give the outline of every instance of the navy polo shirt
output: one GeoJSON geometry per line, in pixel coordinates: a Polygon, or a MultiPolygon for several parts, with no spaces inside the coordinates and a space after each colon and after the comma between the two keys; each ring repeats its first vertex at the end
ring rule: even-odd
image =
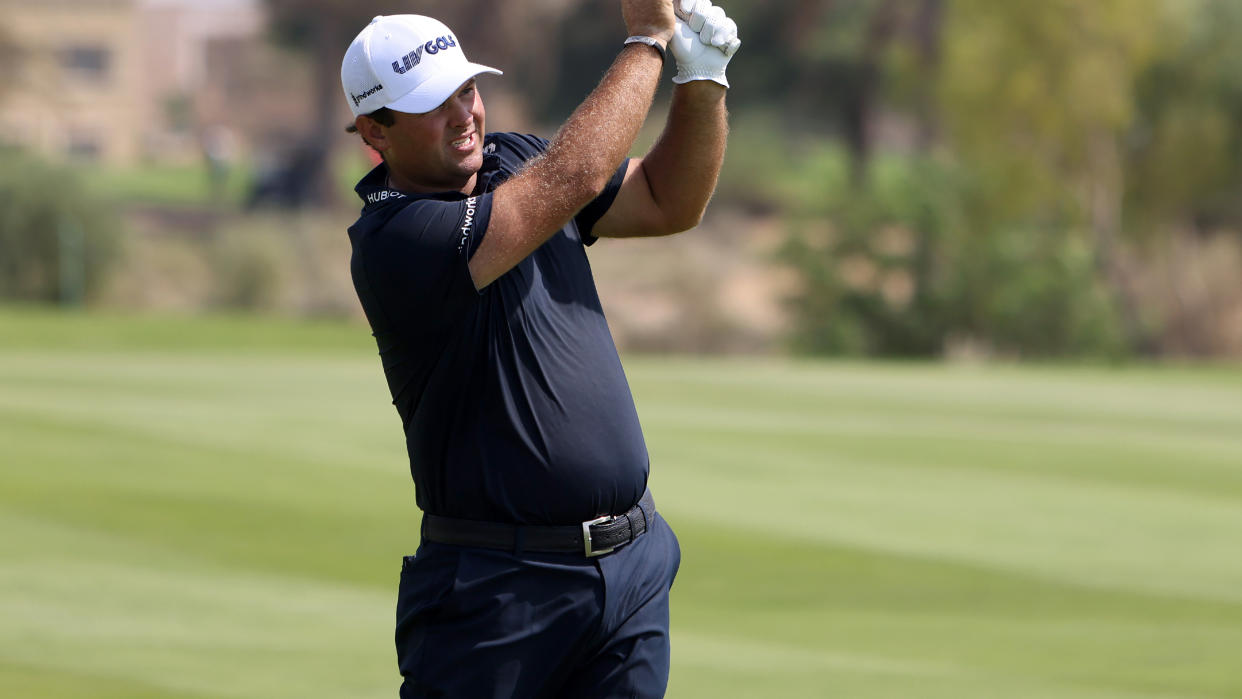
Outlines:
{"type": "Polygon", "coordinates": [[[484,289],[476,292],[466,264],[487,232],[494,189],[548,144],[538,137],[501,133],[485,137],[483,166],[472,197],[461,193],[409,194],[387,188],[387,167],[380,163],[355,189],[365,204],[359,219],[349,230],[353,282],[374,334],[393,400],[403,424],[418,505],[427,513],[470,519],[531,524],[567,524],[626,510],[640,499],[647,481],[648,456],[632,396],[597,294],[584,246],[595,242],[590,230],[616,198],[625,169],[624,163],[600,195],[536,251],[484,289]]]}

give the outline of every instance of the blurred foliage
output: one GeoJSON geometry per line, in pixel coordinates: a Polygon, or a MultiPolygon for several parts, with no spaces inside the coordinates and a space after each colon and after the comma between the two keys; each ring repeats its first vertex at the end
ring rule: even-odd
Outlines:
{"type": "Polygon", "coordinates": [[[1097,0],[1088,4],[1070,0],[1048,0],[1037,3],[998,3],[981,0],[954,0],[944,28],[942,64],[938,68],[936,93],[948,145],[953,153],[990,185],[984,199],[993,220],[1048,215],[1081,219],[1086,213],[1083,191],[1105,179],[1121,137],[1133,119],[1133,86],[1140,69],[1152,57],[1157,31],[1157,0],[1097,0]]]}
{"type": "Polygon", "coordinates": [[[278,237],[268,232],[253,230],[225,230],[214,238],[210,258],[217,289],[213,303],[214,307],[232,310],[267,311],[278,307],[280,291],[284,285],[281,279],[283,263],[288,254],[278,237]]]}
{"type": "MultiPolygon", "coordinates": [[[[16,75],[21,55],[21,50],[10,34],[10,30],[4,26],[0,26],[0,74],[11,75],[16,75]]],[[[13,87],[11,81],[7,80],[0,83],[0,97],[13,87]]]]}
{"type": "Polygon", "coordinates": [[[124,168],[107,167],[97,164],[75,165],[75,171],[94,196],[126,206],[155,206],[197,208],[212,207],[235,208],[240,207],[255,177],[248,166],[240,164],[229,169],[222,191],[214,193],[209,172],[203,163],[174,164],[160,163],[144,163],[139,166],[124,168]]]}
{"type": "Polygon", "coordinates": [[[781,258],[798,272],[803,285],[790,302],[795,318],[794,346],[805,351],[853,354],[934,355],[964,338],[991,351],[1025,356],[1114,355],[1152,350],[1162,329],[1143,316],[1122,256],[1154,237],[1176,235],[1182,230],[1242,229],[1236,193],[1242,182],[1242,48],[1232,39],[1242,27],[1242,6],[1236,3],[1130,0],[995,3],[985,0],[860,2],[826,3],[828,17],[847,8],[860,14],[841,26],[887,27],[882,48],[844,41],[821,59],[876,66],[883,75],[878,103],[860,107],[871,127],[907,132],[882,154],[851,144],[852,165],[840,153],[809,155],[805,146],[788,150],[782,198],[795,223],[781,258]],[[906,254],[893,256],[884,245],[899,229],[906,254]],[[938,13],[931,47],[922,19],[938,13]]]}
{"type": "Polygon", "coordinates": [[[935,356],[955,339],[972,338],[992,352],[1044,357],[1071,355],[1114,356],[1124,350],[1120,322],[1106,290],[1096,274],[1092,251],[1079,231],[1055,226],[1006,228],[979,235],[971,226],[971,202],[981,187],[958,166],[949,166],[937,158],[878,157],[861,188],[851,185],[847,158],[839,148],[810,154],[799,165],[796,181],[828,187],[788,187],[789,197],[803,211],[779,257],[798,272],[803,285],[790,302],[795,328],[794,347],[802,352],[858,355],[935,356]]]}
{"type": "Polygon", "coordinates": [[[814,151],[806,155],[786,189],[790,204],[800,211],[793,234],[779,256],[801,274],[801,291],[790,301],[796,330],[793,344],[800,351],[853,354],[920,355],[935,353],[952,323],[949,313],[950,286],[938,274],[929,256],[937,247],[940,254],[950,256],[951,243],[944,239],[955,230],[950,224],[959,203],[943,190],[948,179],[928,175],[937,163],[882,157],[861,188],[853,187],[847,155],[840,148],[814,151]]]}
{"type": "Polygon", "coordinates": [[[1127,227],[1147,238],[1158,235],[1158,228],[1194,222],[1198,228],[1235,227],[1242,218],[1242,201],[1237,194],[1242,178],[1242,45],[1236,39],[1242,28],[1242,3],[1205,0],[1186,0],[1170,4],[1162,29],[1166,32],[1166,49],[1144,70],[1135,87],[1135,116],[1126,140],[1126,199],[1127,227]]]}
{"type": "Polygon", "coordinates": [[[1084,242],[1084,236],[1071,229],[1055,228],[1047,230],[1005,229],[984,238],[983,248],[972,256],[968,270],[978,283],[959,287],[953,300],[970,311],[975,322],[965,325],[972,336],[985,338],[1003,353],[1033,357],[1087,356],[1113,357],[1125,352],[1122,322],[1108,292],[1097,275],[1091,250],[1084,242]]]}
{"type": "Polygon", "coordinates": [[[0,151],[0,299],[75,304],[90,300],[99,291],[118,258],[120,224],[110,201],[92,195],[71,169],[45,163],[17,151],[0,151]]]}

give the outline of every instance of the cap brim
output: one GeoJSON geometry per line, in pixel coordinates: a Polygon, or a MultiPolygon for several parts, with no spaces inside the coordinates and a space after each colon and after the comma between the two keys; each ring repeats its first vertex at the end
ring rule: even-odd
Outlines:
{"type": "Polygon", "coordinates": [[[481,64],[467,63],[454,70],[446,71],[427,80],[410,92],[387,105],[389,109],[403,113],[422,114],[434,110],[446,101],[458,88],[469,80],[483,73],[502,75],[502,71],[481,64]]]}

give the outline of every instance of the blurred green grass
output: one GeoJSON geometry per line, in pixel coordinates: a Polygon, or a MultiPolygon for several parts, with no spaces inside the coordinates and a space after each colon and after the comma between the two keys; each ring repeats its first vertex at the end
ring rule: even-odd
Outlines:
{"type": "Polygon", "coordinates": [[[98,166],[81,166],[79,172],[93,194],[125,205],[154,206],[202,207],[221,205],[236,207],[244,201],[254,176],[249,166],[238,166],[230,169],[217,198],[213,192],[211,181],[205,164],[192,163],[188,164],[146,164],[129,168],[106,168],[98,166]]]}
{"type": "MultiPolygon", "coordinates": [[[[137,166],[120,168],[95,165],[78,166],[78,172],[91,193],[122,205],[143,207],[202,208],[222,207],[227,210],[239,209],[247,202],[259,173],[257,165],[250,162],[239,162],[230,167],[218,192],[214,191],[205,161],[177,164],[145,163],[137,166]]],[[[354,149],[335,157],[331,165],[331,179],[337,198],[353,209],[357,198],[353,190],[358,182],[371,168],[362,150],[354,149]]]]}
{"type": "MultiPolygon", "coordinates": [[[[1073,368],[628,357],[626,363],[653,457],[653,491],[682,541],[684,562],[674,592],[674,667],[669,697],[1016,697],[1105,699],[1242,696],[1237,660],[1242,629],[1242,371],[1226,367],[1073,368]]],[[[400,431],[367,330],[357,324],[234,317],[170,318],[59,314],[11,308],[0,311],[0,697],[393,697],[398,680],[390,641],[399,557],[415,547],[417,520],[400,431]]]]}

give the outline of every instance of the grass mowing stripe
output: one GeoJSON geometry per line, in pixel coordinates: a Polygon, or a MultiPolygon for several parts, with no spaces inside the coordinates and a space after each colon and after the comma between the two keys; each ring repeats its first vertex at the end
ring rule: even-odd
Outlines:
{"type": "Polygon", "coordinates": [[[667,464],[658,482],[673,492],[694,493],[690,498],[665,498],[667,511],[721,524],[742,523],[764,532],[809,540],[850,543],[897,552],[940,555],[1082,583],[1242,601],[1242,559],[1236,555],[1242,535],[1242,505],[1214,503],[1203,498],[1162,497],[1119,489],[1071,487],[1011,477],[983,478],[971,472],[948,478],[943,470],[929,475],[907,468],[904,481],[891,471],[869,479],[865,474],[848,481],[826,479],[818,482],[788,480],[727,482],[709,465],[698,468],[667,464]]]}
{"type": "Polygon", "coordinates": [[[107,412],[69,409],[59,412],[53,407],[7,407],[0,404],[0,412],[14,423],[45,426],[84,436],[93,433],[105,433],[120,445],[152,445],[170,451],[173,465],[193,454],[219,456],[227,463],[250,462],[294,463],[309,469],[348,469],[358,471],[374,471],[378,475],[408,473],[408,462],[399,439],[367,440],[365,428],[335,441],[329,438],[333,427],[307,422],[288,423],[240,416],[214,421],[179,419],[175,411],[142,413],[118,409],[107,412]]]}
{"type": "MultiPolygon", "coordinates": [[[[380,696],[393,686],[392,652],[389,643],[393,603],[390,591],[337,584],[313,578],[255,574],[249,566],[232,569],[207,564],[184,552],[179,555],[135,545],[121,538],[84,537],[95,546],[89,559],[76,552],[74,531],[55,524],[45,527],[26,519],[20,522],[21,543],[6,542],[5,565],[0,570],[0,649],[8,662],[49,669],[64,667],[80,672],[125,678],[145,685],[164,687],[168,697],[190,693],[208,696],[380,696]]],[[[394,585],[398,568],[395,562],[389,569],[394,585]]],[[[13,525],[12,517],[0,517],[0,521],[13,525]]]]}
{"type": "Polygon", "coordinates": [[[641,411],[645,423],[670,422],[689,429],[716,429],[723,432],[770,433],[780,436],[814,435],[819,434],[864,435],[878,439],[898,436],[914,436],[928,438],[949,438],[972,442],[1008,441],[1035,447],[1047,444],[1057,446],[1079,446],[1128,444],[1137,449],[1157,449],[1174,458],[1188,452],[1195,456],[1204,455],[1210,458],[1233,458],[1242,452],[1242,445],[1232,427],[1203,427],[1195,432],[1168,430],[1154,434],[1147,426],[1100,423],[1088,425],[1076,420],[1033,420],[994,416],[903,415],[893,412],[871,415],[854,410],[848,414],[796,415],[766,412],[755,418],[754,408],[712,409],[691,413],[683,406],[669,405],[660,410],[641,411]]]}
{"type": "Polygon", "coordinates": [[[890,657],[808,649],[807,645],[716,632],[709,635],[694,632],[677,634],[678,656],[687,662],[720,672],[771,673],[820,673],[825,671],[868,674],[912,676],[948,676],[969,674],[961,668],[946,664],[914,661],[890,657]]]}
{"type": "MultiPolygon", "coordinates": [[[[685,431],[662,426],[650,430],[657,482],[676,491],[695,493],[694,497],[661,501],[667,511],[726,523],[741,519],[768,533],[858,543],[897,551],[946,555],[1106,586],[1135,586],[1173,593],[1206,594],[1235,600],[1242,592],[1242,560],[1235,555],[1242,539],[1242,501],[1208,481],[1196,490],[1162,490],[1121,479],[1077,479],[1071,475],[987,467],[988,460],[969,461],[969,453],[962,453],[964,466],[925,465],[918,450],[893,455],[886,443],[875,446],[880,457],[855,460],[833,455],[833,436],[807,437],[801,440],[775,439],[772,453],[755,454],[742,446],[748,437],[713,434],[691,440],[685,431]],[[664,439],[666,428],[677,436],[664,439]]],[[[1166,471],[1181,468],[1181,464],[1166,464],[1166,471]]]]}
{"type": "MultiPolygon", "coordinates": [[[[417,518],[405,473],[384,475],[355,470],[349,477],[290,458],[246,460],[237,454],[215,450],[186,450],[178,445],[131,439],[114,442],[61,429],[62,442],[54,439],[57,429],[25,426],[21,432],[31,440],[28,447],[13,454],[16,462],[0,478],[0,504],[17,513],[48,516],[72,526],[125,536],[172,550],[189,545],[203,559],[275,572],[289,572],[357,583],[388,584],[376,579],[376,571],[389,570],[416,546],[417,518]]],[[[4,443],[10,422],[0,426],[0,444],[4,443]]]]}
{"type": "MultiPolygon", "coordinates": [[[[403,486],[413,489],[408,479],[408,463],[394,454],[372,460],[364,458],[366,450],[355,450],[336,459],[315,444],[301,443],[282,449],[264,431],[261,444],[238,439],[212,443],[209,430],[186,436],[165,434],[160,430],[129,426],[117,427],[111,423],[58,418],[48,413],[25,413],[0,407],[0,444],[10,444],[14,462],[11,475],[37,480],[60,481],[70,475],[72,482],[115,482],[116,476],[141,470],[143,489],[157,489],[163,486],[205,493],[227,493],[240,498],[285,499],[294,480],[330,478],[344,469],[352,472],[353,477],[340,486],[344,491],[309,490],[303,495],[323,495],[322,500],[302,500],[310,504],[351,505],[345,497],[362,488],[403,486]],[[81,469],[81,463],[91,460],[101,462],[97,469],[81,469]],[[51,462],[46,467],[34,468],[39,461],[51,462]],[[245,482],[245,489],[238,488],[238,482],[245,482]]],[[[352,503],[359,509],[369,509],[362,503],[352,503]]]]}
{"type": "Polygon", "coordinates": [[[950,364],[773,359],[715,359],[629,356],[625,366],[665,386],[675,387],[683,383],[721,386],[734,392],[760,386],[788,396],[810,395],[829,400],[842,396],[886,396],[905,402],[955,405],[961,402],[1009,402],[1015,399],[1025,404],[1060,403],[1072,395],[1081,405],[1157,408],[1209,399],[1207,405],[1237,402],[1235,389],[1242,387],[1242,373],[1236,365],[1206,365],[1138,364],[1114,367],[1083,365],[950,364]],[[1135,397],[1164,398],[1156,403],[1134,405],[1135,397]]]}
{"type": "Polygon", "coordinates": [[[362,321],[316,320],[292,320],[285,318],[218,314],[195,316],[176,314],[133,314],[117,312],[50,311],[32,306],[1,306],[0,311],[0,348],[33,354],[32,350],[52,350],[58,355],[90,357],[120,353],[161,351],[171,354],[186,352],[201,354],[275,353],[280,356],[330,355],[377,356],[376,347],[362,321]]]}
{"type": "Polygon", "coordinates": [[[1186,459],[1186,452],[1172,447],[1160,450],[1129,443],[1101,442],[1092,444],[1036,443],[997,437],[968,439],[940,431],[927,435],[904,429],[901,434],[869,434],[863,431],[827,430],[819,435],[762,434],[769,445],[762,470],[733,457],[758,438],[751,432],[699,426],[691,427],[675,421],[660,421],[652,434],[652,451],[663,458],[692,436],[700,458],[715,458],[717,467],[730,473],[748,473],[757,478],[798,478],[810,471],[834,473],[838,470],[916,464],[919,469],[975,470],[982,474],[1013,473],[1099,485],[1112,484],[1220,498],[1242,498],[1242,469],[1237,468],[1242,453],[1195,453],[1195,459],[1186,459]],[[666,448],[661,435],[673,432],[678,436],[666,448]]]}
{"type": "Polygon", "coordinates": [[[683,634],[678,638],[677,656],[681,662],[712,672],[721,686],[716,696],[763,696],[763,685],[754,681],[756,675],[777,678],[790,675],[806,677],[809,682],[818,682],[822,692],[805,695],[826,697],[853,696],[851,686],[865,687],[871,692],[878,686],[891,686],[888,696],[937,697],[990,696],[1042,698],[1051,696],[1087,699],[1200,699],[1207,695],[1176,694],[1145,689],[1121,690],[1105,687],[1093,687],[1090,682],[1069,680],[1053,681],[1045,677],[1024,676],[1021,672],[979,671],[943,663],[918,662],[864,654],[808,651],[804,646],[718,634],[709,635],[683,634]],[[738,681],[754,686],[751,692],[739,693],[738,681]]]}
{"type": "Polygon", "coordinates": [[[0,361],[0,408],[53,420],[71,421],[80,426],[96,424],[106,429],[180,441],[190,448],[211,449],[227,446],[259,456],[285,459],[293,449],[302,460],[329,465],[348,464],[402,474],[408,468],[397,415],[389,404],[376,367],[356,361],[286,362],[276,359],[187,357],[177,360],[162,356],[124,359],[42,359],[37,370],[25,362],[0,361]],[[13,374],[27,377],[25,383],[5,380],[13,374]],[[29,384],[47,377],[47,385],[29,384]]]}
{"type": "Polygon", "coordinates": [[[1046,677],[1002,672],[974,672],[950,666],[907,663],[878,656],[858,654],[812,653],[785,645],[758,644],[754,641],[718,634],[704,636],[683,634],[675,644],[674,663],[697,670],[692,687],[674,673],[669,686],[669,697],[774,697],[772,688],[797,682],[802,688],[796,696],[800,698],[873,697],[916,697],[920,699],[960,699],[964,697],[1004,697],[1014,699],[1201,699],[1235,696],[1231,694],[1173,692],[1141,688],[1128,690],[1081,681],[1055,681],[1046,677]]]}
{"type": "Polygon", "coordinates": [[[644,395],[658,397],[657,404],[672,409],[692,404],[735,408],[785,417],[797,417],[809,409],[815,415],[837,419],[853,415],[892,416],[895,422],[918,416],[951,416],[961,418],[1009,418],[1021,421],[1089,422],[1186,431],[1192,434],[1221,430],[1235,438],[1242,423],[1242,372],[1208,371],[1186,375],[1199,381],[1169,385],[1163,374],[1145,370],[1113,371],[1066,370],[1059,374],[1037,369],[1019,370],[1003,367],[968,369],[919,365],[888,365],[862,367],[846,364],[763,364],[732,372],[728,361],[706,362],[700,365],[674,362],[652,366],[640,361],[631,363],[640,379],[650,378],[642,387],[644,395]]]}
{"type": "MultiPolygon", "coordinates": [[[[679,578],[677,594],[691,596],[721,626],[731,626],[738,620],[723,613],[732,608],[741,614],[862,613],[901,619],[950,619],[968,614],[974,622],[1017,622],[1092,623],[1127,631],[1144,625],[1154,629],[1178,620],[1194,631],[1217,630],[1242,636],[1242,603],[1176,595],[1109,589],[927,555],[900,554],[876,548],[809,542],[706,521],[673,518],[683,543],[683,566],[691,570],[733,557],[728,576],[679,578]],[[777,567],[787,576],[774,580],[768,572],[777,567]],[[831,595],[819,585],[830,584],[831,595]]],[[[805,626],[797,634],[801,640],[832,635],[828,627],[805,626]]]]}
{"type": "MultiPolygon", "coordinates": [[[[766,655],[754,645],[796,649],[789,657],[824,655],[825,663],[798,660],[824,682],[850,672],[830,659],[854,655],[878,659],[892,667],[981,678],[1012,678],[994,688],[1046,680],[1172,694],[1193,687],[1195,696],[1226,696],[1240,687],[1231,665],[1234,651],[1242,642],[1242,605],[1158,595],[1112,591],[927,557],[899,555],[871,549],[798,542],[745,529],[671,517],[682,538],[685,574],[674,587],[675,628],[688,629],[713,649],[697,662],[734,673],[766,655]],[[700,567],[711,567],[713,575],[694,574],[700,567]]],[[[779,662],[763,671],[775,675],[785,674],[779,662]]]]}
{"type": "MultiPolygon", "coordinates": [[[[94,699],[163,699],[169,696],[167,689],[109,676],[84,673],[71,666],[43,667],[6,662],[0,662],[0,696],[19,698],[48,696],[87,697],[94,699]]],[[[206,699],[213,695],[191,694],[183,691],[178,694],[179,699],[206,699]]]]}

